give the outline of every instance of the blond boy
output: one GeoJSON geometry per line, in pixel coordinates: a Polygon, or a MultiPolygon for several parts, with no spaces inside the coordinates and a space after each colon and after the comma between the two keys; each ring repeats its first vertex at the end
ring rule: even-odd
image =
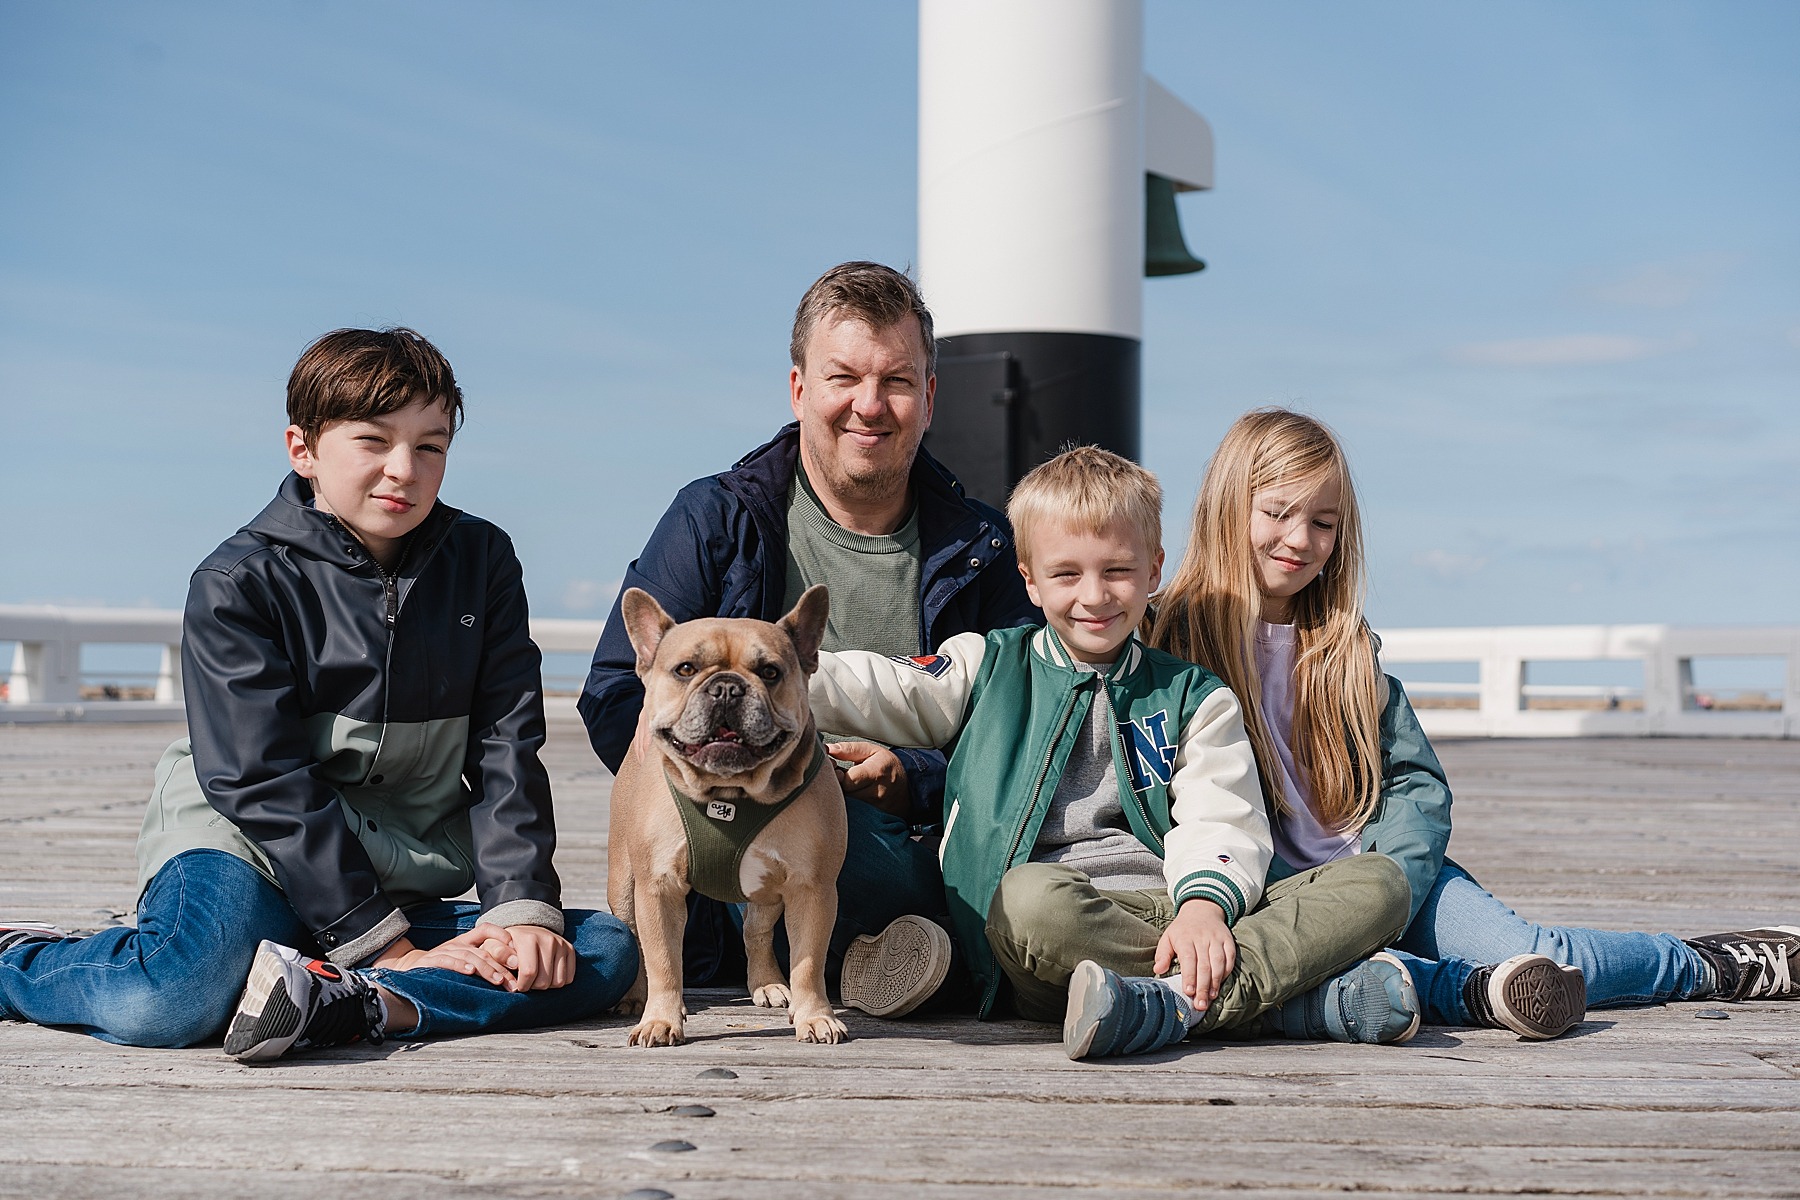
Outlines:
{"type": "Polygon", "coordinates": [[[907,746],[955,746],[949,762],[941,859],[952,918],[976,987],[980,1017],[995,1016],[1004,997],[1021,1017],[1065,1024],[1065,1049],[1076,1058],[1152,1050],[1193,1033],[1244,1026],[1290,998],[1329,981],[1312,1002],[1279,1009],[1261,1029],[1366,1042],[1399,1040],[1417,1026],[1417,1003],[1397,964],[1367,964],[1334,980],[1337,972],[1379,950],[1406,922],[1409,894],[1399,868],[1381,856],[1360,856],[1263,888],[1273,846],[1255,764],[1237,700],[1213,673],[1144,646],[1135,636],[1161,575],[1160,489],[1150,472],[1108,451],[1084,447],[1066,451],[1024,477],[1008,503],[1025,584],[1048,624],[952,637],[934,655],[911,658],[848,652],[824,655],[810,693],[820,725],[907,746]],[[1306,1019],[1323,1004],[1340,1019],[1306,1019]]]}

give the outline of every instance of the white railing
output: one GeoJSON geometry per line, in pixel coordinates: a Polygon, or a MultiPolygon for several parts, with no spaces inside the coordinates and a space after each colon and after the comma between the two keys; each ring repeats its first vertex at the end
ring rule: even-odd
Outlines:
{"type": "MultiPolygon", "coordinates": [[[[184,718],[179,651],[182,615],[179,611],[163,610],[0,605],[0,644],[13,643],[10,674],[0,677],[7,684],[0,698],[0,724],[81,721],[177,721],[184,718]],[[82,668],[82,647],[89,645],[126,645],[156,647],[160,664],[154,674],[82,668]],[[152,698],[107,698],[91,679],[115,680],[123,678],[153,682],[152,698]]],[[[544,653],[592,653],[604,623],[590,620],[532,619],[532,636],[544,653]]],[[[559,714],[573,715],[573,698],[553,695],[549,704],[559,714]]]]}
{"type": "Polygon", "coordinates": [[[1530,626],[1477,629],[1407,629],[1382,632],[1382,664],[1390,672],[1404,677],[1406,664],[1473,664],[1478,681],[1471,683],[1408,682],[1423,728],[1433,736],[1543,737],[1548,736],[1724,736],[1770,738],[1800,738],[1800,626],[1746,627],[1629,626],[1530,626]],[[1752,710],[1711,705],[1708,691],[1694,686],[1695,659],[1785,659],[1779,708],[1752,710]],[[1528,684],[1527,663],[1596,662],[1641,663],[1642,687],[1528,684]],[[1432,702],[1450,694],[1475,700],[1474,707],[1431,707],[1432,702]],[[1558,701],[1571,707],[1545,707],[1545,701],[1558,701]]]}
{"type": "Polygon", "coordinates": [[[0,641],[14,644],[4,703],[0,703],[0,722],[51,722],[89,719],[155,721],[181,720],[183,715],[179,649],[182,613],[164,610],[25,606],[0,606],[0,641]],[[154,676],[153,699],[111,699],[83,694],[82,646],[100,644],[152,645],[160,648],[160,665],[154,676]]]}
{"type": "MultiPolygon", "coordinates": [[[[1469,683],[1409,682],[1425,731],[1435,736],[1721,736],[1800,739],[1800,626],[1746,627],[1532,626],[1477,629],[1402,629],[1383,632],[1383,666],[1404,676],[1406,664],[1469,664],[1478,679],[1469,683]],[[1694,686],[1693,660],[1717,658],[1783,659],[1785,664],[1779,710],[1707,709],[1705,693],[1694,686]],[[1527,663],[1595,661],[1640,662],[1643,686],[1528,684],[1527,663]],[[1433,707],[1447,697],[1457,697],[1473,707],[1433,707]],[[1587,703],[1590,707],[1542,707],[1544,701],[1587,703]]],[[[116,720],[178,720],[182,715],[179,655],[179,611],[0,606],[0,642],[15,644],[6,698],[0,702],[0,722],[116,720]],[[82,693],[81,647],[94,644],[147,644],[161,648],[153,699],[104,699],[82,693]]],[[[601,621],[535,618],[532,637],[546,653],[590,653],[603,627],[601,621]]],[[[573,709],[567,697],[554,697],[556,710],[573,709]]]]}

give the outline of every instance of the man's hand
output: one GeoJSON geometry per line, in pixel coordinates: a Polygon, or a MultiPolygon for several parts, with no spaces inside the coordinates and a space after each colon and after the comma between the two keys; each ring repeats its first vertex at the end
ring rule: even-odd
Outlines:
{"type": "Polygon", "coordinates": [[[1191,898],[1183,904],[1175,919],[1162,935],[1157,946],[1154,968],[1155,975],[1164,976],[1175,962],[1180,962],[1183,992],[1194,1002],[1196,1009],[1204,1010],[1217,998],[1221,986],[1236,964],[1235,941],[1225,921],[1223,910],[1213,901],[1191,898]]]}
{"type": "Polygon", "coordinates": [[[430,950],[419,949],[405,936],[398,938],[377,954],[367,965],[401,971],[430,967],[453,970],[468,975],[479,975],[494,985],[511,988],[513,978],[506,967],[486,946],[498,940],[507,945],[507,930],[489,924],[480,925],[430,950]]]}
{"type": "MultiPolygon", "coordinates": [[[[483,949],[516,974],[506,985],[511,991],[544,990],[564,987],[572,982],[576,960],[572,945],[563,937],[544,927],[526,924],[508,927],[483,943],[483,949]]],[[[481,926],[492,931],[493,926],[481,926]]]]}
{"type": "Polygon", "coordinates": [[[869,742],[852,741],[827,744],[826,750],[830,757],[854,764],[849,769],[837,768],[839,784],[846,794],[892,815],[907,819],[911,811],[910,791],[904,768],[893,751],[869,742]]]}

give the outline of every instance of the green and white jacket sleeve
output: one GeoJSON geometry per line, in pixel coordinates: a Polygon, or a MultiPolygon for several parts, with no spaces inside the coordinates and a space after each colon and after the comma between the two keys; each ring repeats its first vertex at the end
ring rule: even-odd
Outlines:
{"type": "Polygon", "coordinates": [[[810,680],[809,697],[818,727],[877,740],[893,746],[938,748],[950,742],[962,728],[975,681],[987,648],[984,636],[968,632],[948,639],[934,655],[917,658],[889,657],[865,651],[821,652],[819,669],[810,680]]]}
{"type": "Polygon", "coordinates": [[[1220,686],[1206,696],[1183,729],[1169,791],[1173,826],[1165,839],[1165,874],[1175,907],[1197,897],[1220,905],[1228,924],[1234,924],[1258,904],[1273,853],[1272,836],[1253,752],[1235,694],[1220,686]]]}

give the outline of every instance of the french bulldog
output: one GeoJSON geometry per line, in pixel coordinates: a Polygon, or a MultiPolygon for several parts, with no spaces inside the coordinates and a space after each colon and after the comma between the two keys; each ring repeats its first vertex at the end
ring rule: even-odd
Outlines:
{"type": "Polygon", "coordinates": [[[633,587],[622,596],[621,611],[645,690],[642,716],[612,790],[607,894],[612,911],[631,927],[641,946],[641,972],[619,1009],[642,1017],[629,1036],[631,1046],[675,1045],[684,1041],[682,946],[689,889],[747,905],[744,927],[748,988],[757,1006],[788,1007],[797,1041],[836,1044],[847,1034],[825,995],[824,964],[837,909],[836,881],[845,855],[847,820],[840,785],[820,743],[807,700],[807,679],[816,669],[828,611],[826,587],[814,585],[779,622],[708,617],[677,625],[650,594],[633,587]],[[773,927],[785,913],[792,975],[785,981],[772,949],[773,927]]]}

